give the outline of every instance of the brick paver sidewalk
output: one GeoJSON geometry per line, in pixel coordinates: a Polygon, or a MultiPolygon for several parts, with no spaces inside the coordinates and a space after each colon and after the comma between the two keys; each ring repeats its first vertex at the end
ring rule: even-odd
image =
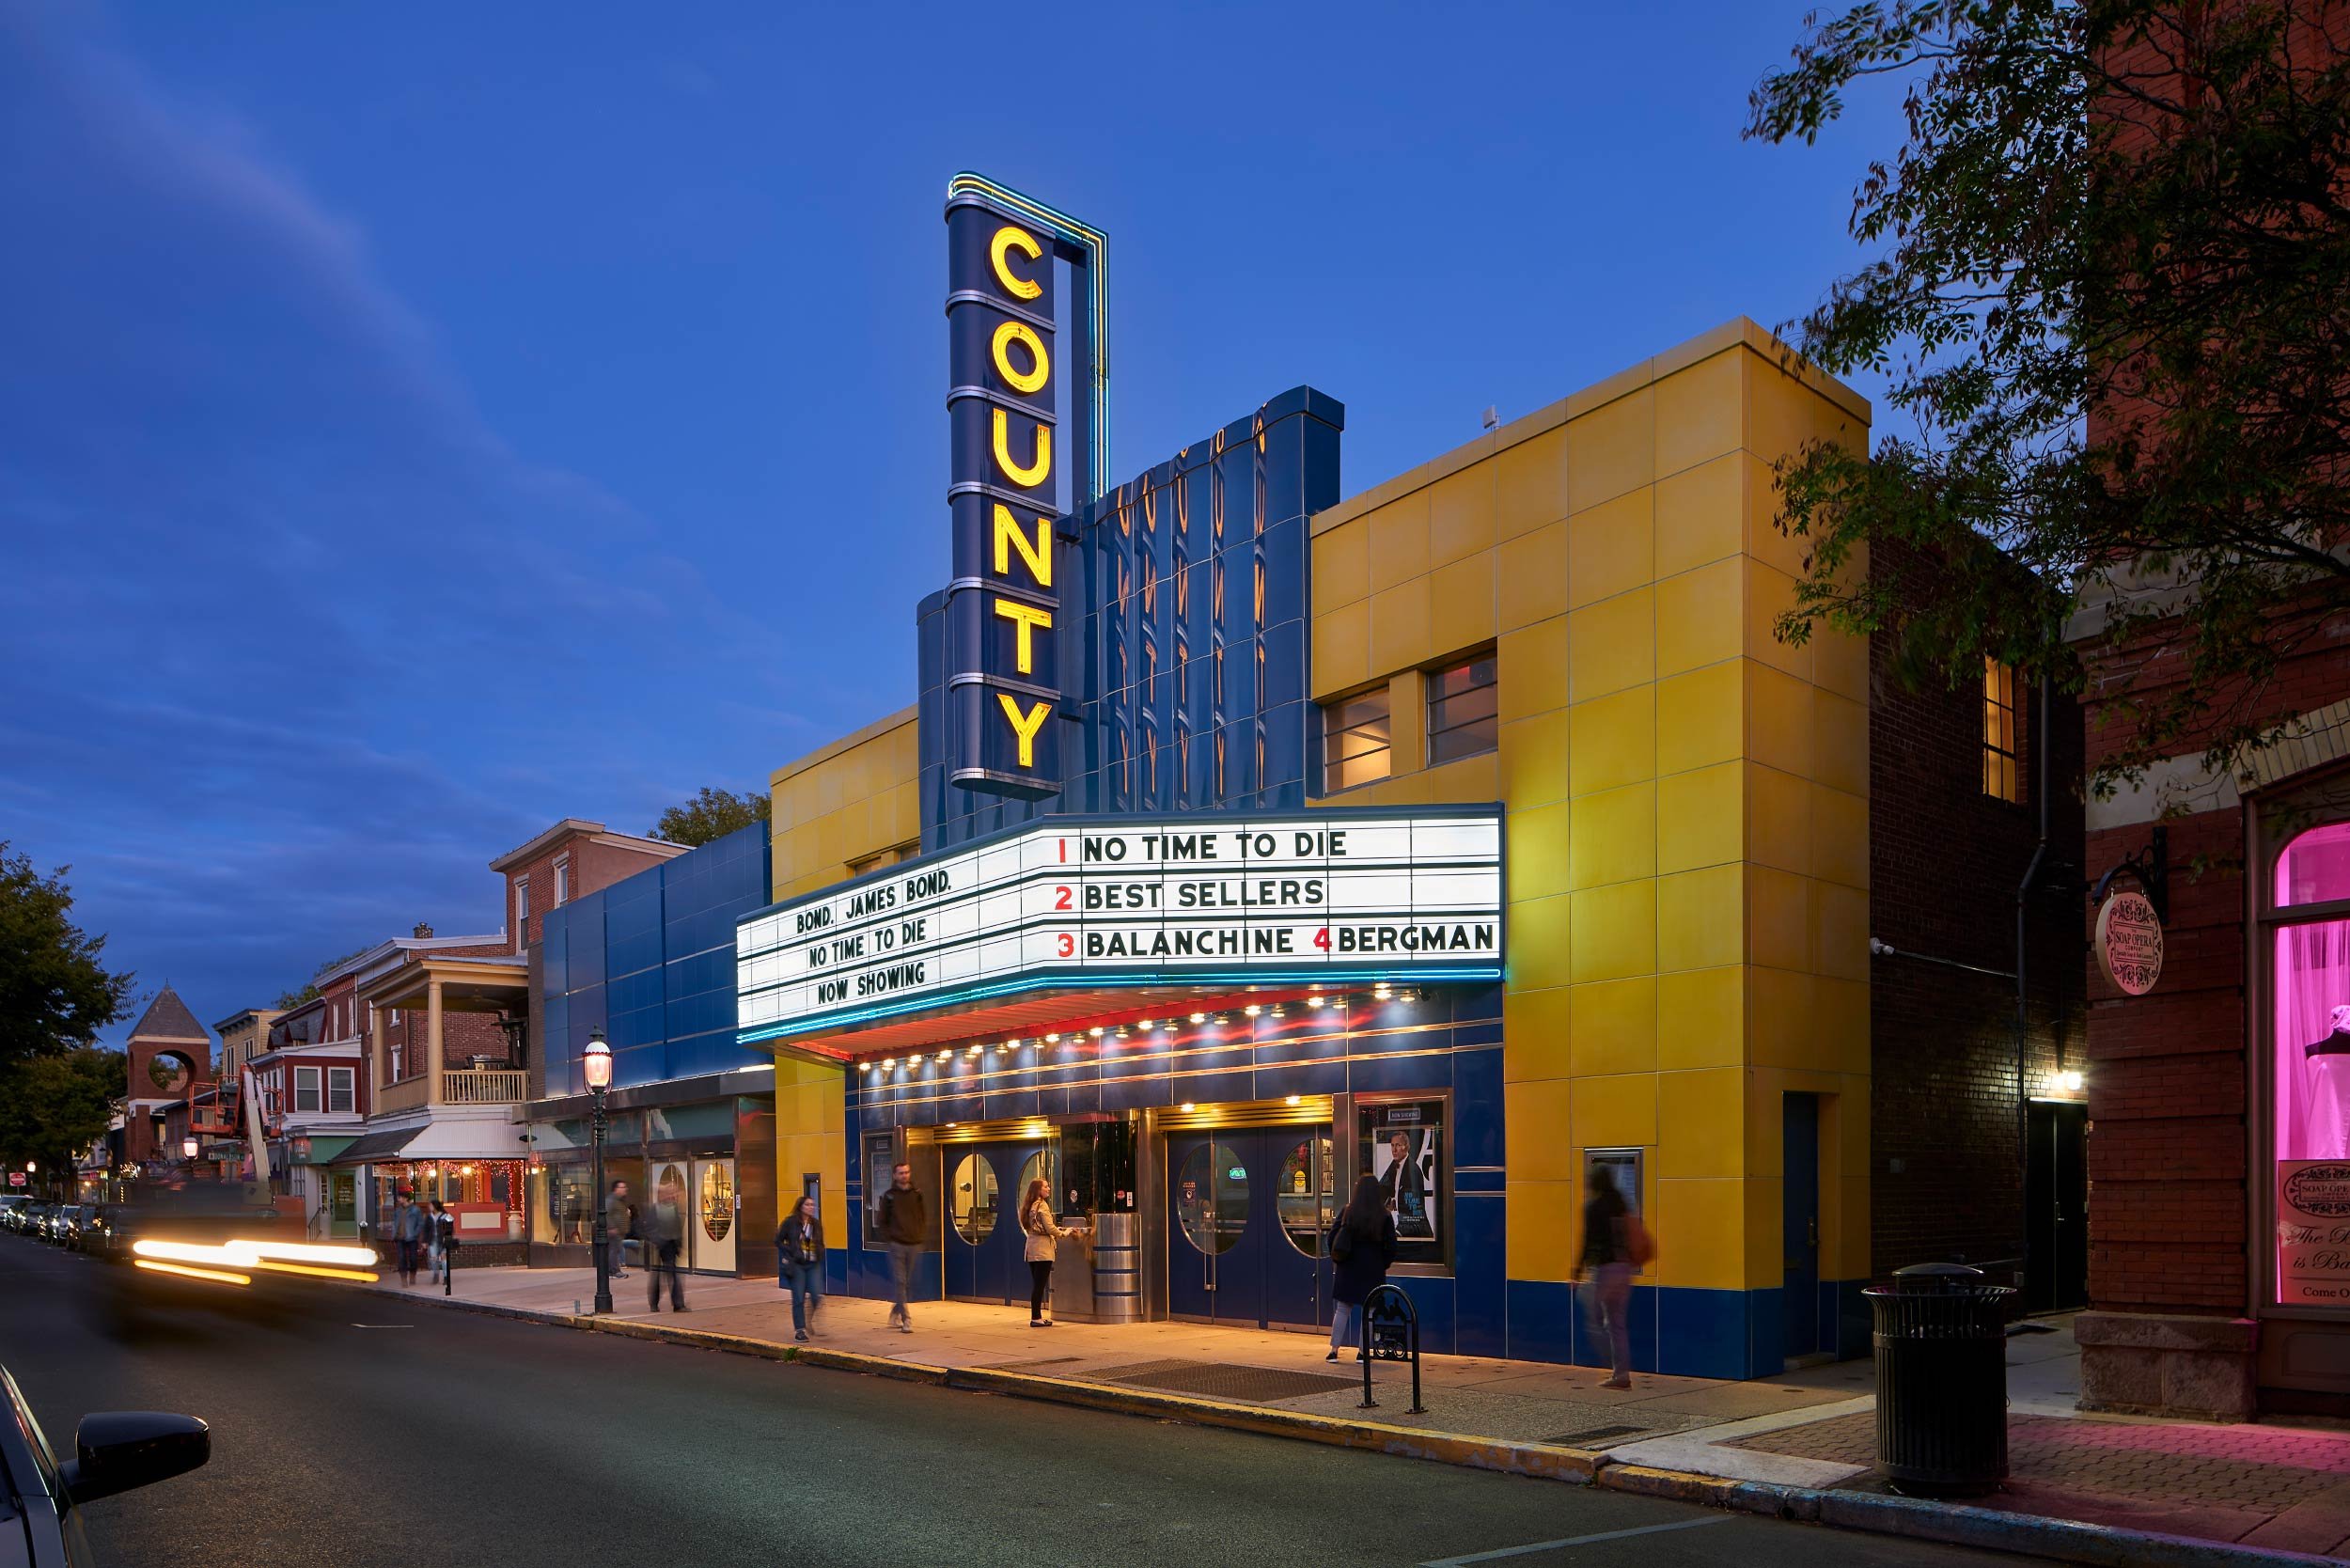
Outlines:
{"type": "MultiPolygon", "coordinates": [[[[1980,1500],[1987,1506],[2296,1551],[2339,1554],[2350,1545],[2350,1434],[2252,1425],[2230,1426],[2017,1416],[2008,1423],[2012,1482],[2000,1495],[1980,1500]]],[[[1724,1447],[1867,1466],[1875,1460],[1875,1416],[1871,1412],[1798,1425],[1726,1443],[1724,1447]]],[[[1882,1482],[1858,1477],[1847,1484],[1882,1487],[1882,1482]]]]}

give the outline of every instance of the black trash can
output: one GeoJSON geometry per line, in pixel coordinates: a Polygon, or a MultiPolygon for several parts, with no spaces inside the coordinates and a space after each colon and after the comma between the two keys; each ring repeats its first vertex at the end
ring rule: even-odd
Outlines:
{"type": "Polygon", "coordinates": [[[1877,1394],[1877,1450],[1880,1467],[1897,1490],[1941,1496],[1992,1492],[2008,1474],[2005,1362],[2006,1308],[2013,1289],[1984,1284],[1982,1271],[1960,1264],[1917,1264],[1895,1272],[1890,1285],[1864,1291],[1872,1307],[1877,1394]]]}

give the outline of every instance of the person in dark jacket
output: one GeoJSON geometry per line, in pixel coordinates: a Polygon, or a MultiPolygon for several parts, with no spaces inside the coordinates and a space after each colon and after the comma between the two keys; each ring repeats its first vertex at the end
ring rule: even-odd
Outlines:
{"type": "Polygon", "coordinates": [[[888,1322],[910,1335],[913,1331],[908,1301],[914,1271],[928,1234],[926,1208],[921,1193],[913,1184],[911,1166],[901,1162],[893,1168],[893,1184],[883,1193],[876,1211],[877,1227],[890,1255],[893,1285],[893,1302],[888,1322]]]}
{"type": "Polygon", "coordinates": [[[684,1301],[679,1265],[684,1240],[684,1200],[682,1189],[674,1184],[663,1184],[657,1190],[654,1201],[638,1214],[637,1225],[647,1254],[650,1310],[659,1311],[663,1276],[667,1278],[673,1312],[690,1311],[684,1301]]]}
{"type": "Polygon", "coordinates": [[[1575,1272],[1576,1284],[1587,1291],[1587,1316],[1594,1338],[1605,1338],[1610,1345],[1611,1375],[1604,1387],[1630,1388],[1629,1304],[1632,1279],[1636,1267],[1629,1232],[1632,1222],[1629,1208],[1607,1167],[1594,1164],[1588,1172],[1588,1196],[1583,1211],[1583,1243],[1575,1272]]]}
{"type": "Polygon", "coordinates": [[[1359,1179],[1351,1200],[1331,1231],[1330,1253],[1335,1264],[1334,1306],[1330,1350],[1325,1359],[1335,1360],[1350,1338],[1359,1345],[1362,1308],[1371,1291],[1384,1282],[1397,1253],[1398,1234],[1380,1180],[1368,1174],[1359,1179]]]}
{"type": "Polygon", "coordinates": [[[806,1194],[779,1228],[776,1238],[779,1287],[791,1291],[795,1341],[806,1341],[818,1333],[818,1309],[822,1301],[825,1257],[818,1198],[806,1194]]]}

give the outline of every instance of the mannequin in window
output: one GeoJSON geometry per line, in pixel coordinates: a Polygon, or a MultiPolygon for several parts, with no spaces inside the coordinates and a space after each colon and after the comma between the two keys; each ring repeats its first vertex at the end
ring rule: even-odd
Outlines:
{"type": "Polygon", "coordinates": [[[2334,1007],[2331,1016],[2332,1030],[2326,1036],[2306,1045],[2302,1097],[2305,1109],[2302,1157],[2315,1159],[2350,1158],[2350,1003],[2334,1007]]]}

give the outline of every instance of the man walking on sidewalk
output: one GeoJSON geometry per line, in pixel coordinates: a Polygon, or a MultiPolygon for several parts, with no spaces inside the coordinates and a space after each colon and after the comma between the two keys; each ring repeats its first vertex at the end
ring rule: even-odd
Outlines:
{"type": "Polygon", "coordinates": [[[679,1265],[684,1233],[682,1191],[673,1184],[664,1184],[642,1216],[639,1227],[646,1254],[645,1265],[649,1272],[650,1307],[652,1311],[659,1311],[663,1276],[667,1277],[673,1312],[689,1311],[683,1300],[679,1265]]]}
{"type": "Polygon", "coordinates": [[[608,1276],[615,1280],[628,1278],[624,1269],[624,1240],[631,1232],[632,1209],[626,1182],[615,1180],[605,1200],[604,1232],[608,1254],[608,1276]]]}
{"type": "Polygon", "coordinates": [[[425,1211],[413,1201],[411,1191],[404,1188],[398,1191],[392,1224],[392,1234],[397,1251],[397,1264],[403,1285],[413,1286],[419,1262],[419,1251],[426,1231],[425,1211]]]}
{"type": "Polygon", "coordinates": [[[894,1296],[888,1323],[909,1334],[913,1332],[909,1305],[909,1295],[916,1264],[927,1236],[927,1218],[922,1195],[913,1186],[911,1167],[901,1162],[894,1167],[892,1186],[883,1193],[878,1208],[878,1228],[890,1254],[894,1296]]]}

